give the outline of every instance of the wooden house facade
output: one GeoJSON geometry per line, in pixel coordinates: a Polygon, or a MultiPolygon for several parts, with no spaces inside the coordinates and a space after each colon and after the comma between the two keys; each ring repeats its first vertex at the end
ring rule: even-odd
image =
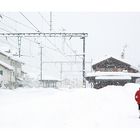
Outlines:
{"type": "Polygon", "coordinates": [[[91,82],[91,87],[97,88],[101,88],[106,86],[109,85],[124,85],[129,82],[130,83],[135,83],[136,81],[136,79],[140,78],[140,74],[138,70],[139,69],[137,69],[133,67],[129,64],[126,62],[125,62],[122,60],[111,57],[110,57],[92,65],[92,68],[94,72],[90,74],[87,74],[86,79],[90,84],[91,82]]]}

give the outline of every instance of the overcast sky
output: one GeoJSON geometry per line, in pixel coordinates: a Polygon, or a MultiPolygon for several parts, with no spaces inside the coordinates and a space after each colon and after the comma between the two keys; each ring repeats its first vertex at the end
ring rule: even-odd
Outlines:
{"type": "MultiPolygon", "coordinates": [[[[136,66],[140,65],[140,61],[139,57],[140,51],[140,13],[131,12],[127,12],[123,13],[119,12],[114,13],[110,12],[69,12],[52,12],[53,16],[52,17],[53,20],[52,25],[52,32],[71,32],[76,33],[74,32],[84,33],[82,32],[88,33],[88,37],[86,39],[86,60],[90,62],[92,58],[94,62],[107,55],[115,57],[120,57],[123,47],[127,44],[127,48],[125,50],[125,59],[131,63],[131,64],[136,66]]],[[[3,16],[2,16],[1,20],[0,27],[11,31],[12,32],[35,32],[34,28],[19,12],[13,13],[4,12],[4,13],[1,12],[1,16],[3,14],[7,16],[19,21],[31,27],[32,28],[27,28],[14,22],[3,16]]],[[[82,40],[78,38],[64,39],[49,39],[66,55],[72,54],[68,46],[72,48],[77,54],[81,54],[82,50],[82,40]]],[[[49,32],[49,12],[43,13],[41,11],[41,15],[46,19],[44,20],[42,19],[38,12],[31,13],[21,12],[42,32],[49,32]]],[[[31,42],[24,39],[22,41],[22,51],[24,54],[36,56],[37,57],[31,59],[30,58],[32,65],[34,61],[36,66],[38,61],[38,69],[39,67],[39,52],[40,50],[38,46],[31,42]]],[[[66,58],[61,56],[63,55],[56,51],[55,52],[51,50],[44,47],[44,61],[52,61],[68,59],[68,60],[72,60],[75,58],[66,58]]],[[[41,44],[46,44],[47,47],[54,48],[47,40],[41,39],[36,39],[37,41],[43,43],[41,44]]],[[[8,41],[16,46],[16,39],[12,39],[14,40],[8,41]]],[[[4,43],[1,43],[1,46],[4,46],[4,43]]],[[[4,31],[0,29],[0,32],[4,32],[4,31]]],[[[11,47],[8,44],[7,47],[11,47]]]]}
{"type": "Polygon", "coordinates": [[[87,41],[86,39],[86,44],[87,58],[99,58],[105,55],[110,55],[118,57],[120,57],[121,53],[122,50],[124,45],[127,44],[126,53],[126,59],[128,59],[131,63],[136,64],[140,64],[139,56],[140,50],[140,13],[121,13],[117,12],[119,13],[55,13],[56,15],[56,21],[60,21],[59,23],[65,27],[68,31],[77,32],[87,32],[89,35],[87,41]]]}

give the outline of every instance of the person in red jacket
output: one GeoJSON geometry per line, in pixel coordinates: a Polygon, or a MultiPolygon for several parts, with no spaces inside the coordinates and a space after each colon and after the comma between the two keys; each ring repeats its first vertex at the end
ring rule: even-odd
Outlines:
{"type": "Polygon", "coordinates": [[[135,95],[135,99],[138,105],[139,115],[139,119],[140,117],[140,87],[139,89],[136,93],[135,95]]]}

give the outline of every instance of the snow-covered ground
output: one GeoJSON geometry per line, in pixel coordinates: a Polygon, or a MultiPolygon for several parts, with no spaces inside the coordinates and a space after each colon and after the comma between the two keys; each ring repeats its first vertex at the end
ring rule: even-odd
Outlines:
{"type": "Polygon", "coordinates": [[[68,127],[73,128],[117,128],[140,128],[140,120],[138,117],[138,108],[136,103],[134,99],[134,95],[136,91],[140,86],[140,85],[136,84],[127,84],[124,86],[108,86],[104,88],[100,89],[92,89],[88,88],[84,89],[66,89],[32,88],[21,88],[13,90],[0,89],[0,128],[6,127],[10,128],[17,127],[25,128],[29,127],[38,128],[42,127],[49,128],[64,128],[68,127]]]}

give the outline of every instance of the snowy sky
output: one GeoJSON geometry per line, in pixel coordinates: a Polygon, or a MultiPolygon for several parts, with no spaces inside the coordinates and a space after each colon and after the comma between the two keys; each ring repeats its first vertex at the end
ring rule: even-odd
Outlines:
{"type": "Polygon", "coordinates": [[[120,55],[124,45],[127,44],[126,53],[126,59],[127,59],[132,63],[137,65],[140,63],[139,58],[139,49],[140,43],[139,39],[140,29],[139,24],[140,26],[140,13],[110,13],[89,13],[56,13],[57,21],[60,19],[60,25],[63,25],[69,31],[75,32],[73,31],[82,32],[86,32],[90,35],[86,41],[86,48],[87,56],[86,56],[89,60],[91,57],[94,61],[94,59],[102,57],[106,55],[110,55],[118,57],[120,57],[120,55]]]}
{"type": "MultiPolygon", "coordinates": [[[[131,63],[131,64],[136,66],[140,65],[139,55],[140,47],[139,49],[140,43],[139,39],[140,33],[140,13],[138,12],[97,12],[53,12],[53,19],[52,28],[54,32],[80,32],[80,33],[84,32],[88,33],[88,37],[86,40],[86,60],[90,62],[92,58],[94,62],[107,55],[116,57],[120,57],[123,46],[127,45],[125,52],[125,59],[131,63]]],[[[81,54],[82,50],[82,41],[78,38],[66,39],[50,39],[65,55],[73,54],[68,47],[69,45],[77,54],[81,54]]],[[[49,32],[49,12],[43,13],[41,11],[41,15],[48,21],[46,23],[37,12],[30,13],[22,12],[40,31],[45,32],[49,32]]],[[[30,60],[26,57],[30,62],[33,65],[39,69],[39,47],[33,43],[24,39],[23,38],[22,45],[22,52],[29,56],[34,56],[30,60]]],[[[11,31],[12,32],[34,32],[34,30],[24,27],[10,20],[3,16],[1,20],[0,27],[11,31]],[[5,25],[10,26],[6,27],[5,25]]],[[[63,56],[59,53],[51,50],[44,47],[44,52],[43,50],[44,56],[44,61],[68,60],[74,60],[74,58],[63,56]]],[[[33,28],[35,28],[18,12],[13,13],[5,12],[0,13],[5,15],[21,22],[33,28]]],[[[35,39],[39,42],[46,44],[47,47],[54,48],[47,40],[43,39],[35,39]]],[[[9,41],[17,47],[16,41],[18,40],[14,39],[9,41]]],[[[4,46],[4,43],[1,43],[1,46],[4,46]]],[[[77,60],[81,60],[81,58],[77,58],[77,60]]],[[[2,29],[0,32],[4,32],[2,29]]],[[[8,48],[11,45],[7,45],[8,48]]]]}
{"type": "MultiPolygon", "coordinates": [[[[90,33],[88,39],[86,42],[87,43],[86,50],[89,57],[95,59],[99,57],[107,54],[120,55],[121,50],[123,45],[127,43],[128,47],[126,51],[126,56],[133,64],[134,62],[137,66],[140,62],[139,61],[139,28],[140,17],[139,19],[140,13],[124,13],[126,14],[118,13],[115,14],[111,13],[88,13],[90,14],[85,13],[84,15],[80,13],[81,17],[77,15],[79,14],[71,13],[67,17],[65,12],[64,15],[59,15],[56,22],[60,25],[67,29],[67,31],[74,30],[75,33],[78,30],[90,33]],[[85,21],[83,17],[87,17],[85,21]]],[[[135,11],[140,11],[140,5],[138,0],[133,0],[131,3],[131,0],[88,0],[84,1],[76,0],[78,1],[72,0],[53,0],[49,1],[45,0],[35,0],[37,1],[30,0],[26,0],[22,1],[14,0],[10,1],[5,0],[1,2],[1,11],[14,11],[18,11],[22,9],[28,11],[39,11],[38,9],[44,10],[57,9],[57,11],[70,11],[75,10],[76,12],[78,8],[79,11],[130,11],[134,12],[135,11]],[[42,5],[42,8],[39,6],[42,5]]],[[[50,140],[55,139],[61,137],[61,139],[75,139],[80,137],[80,139],[94,139],[92,138],[101,139],[106,139],[112,140],[112,138],[116,140],[119,139],[132,139],[130,138],[138,139],[139,135],[139,129],[118,129],[113,131],[112,129],[94,130],[85,129],[80,131],[77,129],[72,129],[66,132],[65,129],[54,130],[52,131],[48,130],[46,135],[46,130],[42,131],[42,129],[40,130],[32,131],[24,130],[24,132],[18,130],[14,132],[13,129],[2,131],[1,135],[2,139],[6,139],[7,140],[13,138],[18,140],[21,136],[28,140],[31,136],[35,140],[41,137],[43,140],[49,137],[50,140]]],[[[16,19],[20,19],[19,16],[15,16],[16,19]]],[[[14,27],[18,28],[17,27],[14,23],[14,27]]],[[[45,14],[49,16],[49,13],[45,14]]],[[[126,89],[132,89],[131,87],[126,89]]]]}

